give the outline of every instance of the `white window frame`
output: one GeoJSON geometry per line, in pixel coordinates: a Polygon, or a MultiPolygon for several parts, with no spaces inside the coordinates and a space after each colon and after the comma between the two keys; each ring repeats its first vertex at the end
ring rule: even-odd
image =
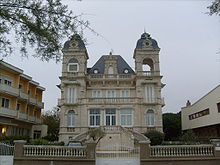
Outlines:
{"type": "Polygon", "coordinates": [[[125,109],[121,109],[120,112],[120,125],[124,127],[132,127],[133,125],[133,110],[130,108],[123,108],[125,109]],[[123,124],[122,121],[122,116],[125,116],[126,120],[126,124],[123,124]],[[130,110],[131,111],[130,115],[129,113],[126,114],[125,112],[124,114],[121,112],[125,110],[130,110]],[[131,116],[131,124],[127,124],[128,122],[128,116],[131,116]]]}
{"type": "Polygon", "coordinates": [[[146,86],[145,89],[145,97],[146,103],[154,103],[155,101],[154,90],[154,86],[150,85],[152,86],[148,85],[150,86],[146,86]]]}
{"type": "Polygon", "coordinates": [[[79,64],[77,63],[68,63],[68,68],[68,72],[77,72],[79,71],[79,64]],[[72,71],[69,69],[70,67],[70,65],[76,65],[77,67],[77,69],[73,71],[72,71]]]}
{"type": "Polygon", "coordinates": [[[69,86],[68,88],[67,86],[67,103],[70,104],[75,104],[77,99],[77,92],[76,91],[77,89],[78,88],[69,86]]]}
{"type": "Polygon", "coordinates": [[[89,115],[88,121],[88,125],[91,127],[99,127],[101,124],[101,110],[99,109],[94,109],[96,108],[92,109],[89,109],[88,114],[89,114],[88,117],[89,115]],[[99,112],[99,114],[91,114],[90,111],[92,110],[98,110],[99,112]],[[93,117],[94,121],[94,125],[91,125],[91,119],[90,121],[91,117],[93,117]],[[99,124],[97,124],[97,118],[95,117],[99,117],[99,124]]]}
{"type": "Polygon", "coordinates": [[[9,109],[10,107],[10,99],[8,98],[2,97],[1,100],[1,107],[9,109]],[[7,105],[8,105],[7,107],[5,102],[7,99],[8,100],[8,104],[7,105]],[[3,102],[4,99],[4,104],[3,102]]]}
{"type": "Polygon", "coordinates": [[[100,90],[92,90],[92,98],[101,98],[102,96],[102,91],[100,90]]]}
{"type": "Polygon", "coordinates": [[[105,117],[104,125],[107,126],[116,126],[117,124],[117,110],[113,108],[112,109],[115,110],[115,114],[107,114],[107,112],[106,114],[107,110],[111,110],[111,109],[110,107],[109,109],[105,109],[105,117]],[[110,118],[110,125],[106,125],[108,124],[105,122],[107,122],[106,118],[107,118],[108,115],[110,118]],[[112,121],[113,117],[115,117],[115,125],[111,125],[113,124],[113,119],[112,121]]]}
{"type": "Polygon", "coordinates": [[[67,126],[70,127],[74,127],[76,123],[76,114],[75,110],[69,110],[67,114],[67,126]],[[73,112],[71,116],[69,116],[71,111],[73,112]],[[70,117],[70,118],[69,119],[69,117],[70,117]],[[70,124],[69,125],[69,123],[70,123],[70,124]]]}
{"type": "Polygon", "coordinates": [[[146,123],[148,127],[155,127],[155,114],[154,110],[150,109],[149,108],[146,112],[146,123]],[[154,115],[149,117],[149,116],[149,111],[153,112],[154,113],[150,113],[152,115],[154,115]],[[153,118],[150,118],[151,117],[153,118]],[[153,119],[153,120],[152,121],[152,119],[153,119]]]}

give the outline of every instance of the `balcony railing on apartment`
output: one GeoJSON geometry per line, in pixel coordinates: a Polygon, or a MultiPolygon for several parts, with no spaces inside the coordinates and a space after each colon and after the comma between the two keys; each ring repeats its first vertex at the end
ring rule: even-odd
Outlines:
{"type": "Polygon", "coordinates": [[[89,77],[91,79],[129,79],[133,78],[133,75],[129,74],[90,74],[89,77]]]}
{"type": "Polygon", "coordinates": [[[8,108],[0,107],[0,113],[3,115],[15,117],[17,116],[17,111],[13,110],[8,108]]]}
{"type": "Polygon", "coordinates": [[[44,103],[42,102],[37,102],[37,106],[41,108],[44,108],[44,103]]]}
{"type": "Polygon", "coordinates": [[[144,103],[149,104],[159,104],[164,105],[165,103],[164,102],[164,98],[162,97],[163,98],[150,97],[148,98],[144,98],[143,101],[144,103]]]}
{"type": "Polygon", "coordinates": [[[20,91],[19,93],[19,97],[25,100],[28,100],[28,96],[29,98],[28,94],[24,93],[20,91]]]}
{"type": "Polygon", "coordinates": [[[15,88],[11,86],[5,84],[1,84],[0,82],[0,90],[2,93],[6,93],[14,96],[19,96],[19,89],[17,88],[15,88]]]}
{"type": "Polygon", "coordinates": [[[36,105],[37,104],[37,100],[35,98],[31,98],[30,96],[29,101],[30,103],[36,105]]]}
{"type": "Polygon", "coordinates": [[[158,71],[139,71],[138,70],[137,75],[146,76],[160,76],[160,72],[158,71]]]}

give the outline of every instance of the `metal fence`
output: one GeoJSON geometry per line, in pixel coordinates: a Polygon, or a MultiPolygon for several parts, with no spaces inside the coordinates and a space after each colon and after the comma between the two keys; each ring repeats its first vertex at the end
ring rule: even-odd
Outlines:
{"type": "Polygon", "coordinates": [[[0,142],[0,156],[9,156],[14,154],[14,146],[12,146],[12,145],[0,142]]]}

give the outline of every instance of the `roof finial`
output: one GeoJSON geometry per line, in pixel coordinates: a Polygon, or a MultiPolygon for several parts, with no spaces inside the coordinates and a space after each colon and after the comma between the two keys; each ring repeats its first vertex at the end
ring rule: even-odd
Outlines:
{"type": "Polygon", "coordinates": [[[113,50],[112,48],[109,54],[110,55],[112,55],[113,51],[113,50]]]}
{"type": "Polygon", "coordinates": [[[146,33],[146,30],[144,26],[144,33],[146,33]]]}

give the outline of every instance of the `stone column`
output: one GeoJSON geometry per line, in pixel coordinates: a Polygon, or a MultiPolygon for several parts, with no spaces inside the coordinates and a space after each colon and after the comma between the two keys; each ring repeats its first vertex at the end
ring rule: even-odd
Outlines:
{"type": "Polygon", "coordinates": [[[216,157],[220,157],[220,139],[212,139],[210,140],[214,147],[214,156],[216,157]]]}
{"type": "Polygon", "coordinates": [[[15,143],[14,150],[14,157],[23,157],[24,146],[26,143],[26,141],[24,140],[15,140],[14,143],[15,143]]]}
{"type": "Polygon", "coordinates": [[[90,141],[86,142],[87,147],[86,145],[87,160],[88,159],[95,159],[96,149],[96,144],[98,144],[94,141],[90,141]]]}
{"type": "Polygon", "coordinates": [[[140,159],[146,159],[150,158],[150,141],[139,141],[140,149],[140,159]]]}

